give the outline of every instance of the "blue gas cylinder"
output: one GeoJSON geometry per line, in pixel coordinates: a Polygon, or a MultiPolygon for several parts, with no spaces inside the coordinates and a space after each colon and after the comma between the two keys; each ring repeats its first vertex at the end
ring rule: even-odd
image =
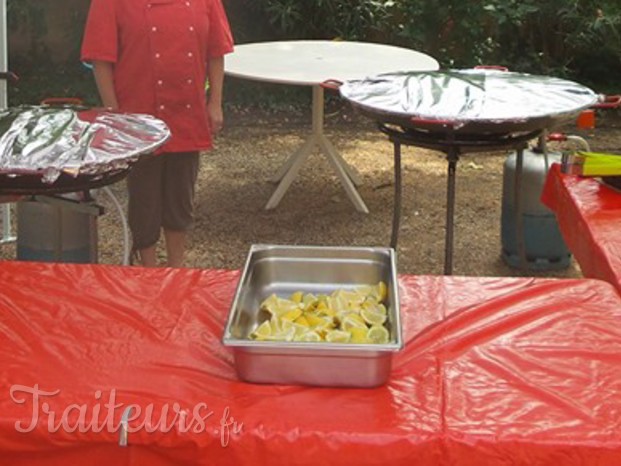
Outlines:
{"type": "MultiPolygon", "coordinates": [[[[521,205],[523,230],[527,267],[531,270],[557,270],[567,268],[571,261],[571,254],[563,239],[554,213],[541,203],[540,199],[547,174],[552,163],[560,163],[562,154],[555,152],[544,153],[540,148],[523,150],[521,190],[521,205]]],[[[506,159],[503,172],[503,187],[501,225],[502,258],[509,266],[520,268],[520,261],[517,234],[515,187],[515,179],[517,155],[514,151],[506,159]]]]}

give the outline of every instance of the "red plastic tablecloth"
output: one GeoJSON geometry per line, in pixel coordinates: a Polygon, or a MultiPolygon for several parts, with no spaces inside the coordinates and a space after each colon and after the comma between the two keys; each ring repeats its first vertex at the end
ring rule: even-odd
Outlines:
{"type": "MultiPolygon", "coordinates": [[[[395,357],[390,383],[377,389],[337,389],[245,384],[236,380],[230,352],[219,343],[238,275],[237,271],[151,269],[82,265],[0,262],[0,460],[1,464],[50,465],[96,464],[107,465],[311,465],[608,465],[621,465],[621,297],[608,283],[592,280],[401,276],[400,285],[406,348],[395,357]],[[212,413],[195,432],[173,431],[149,433],[144,429],[129,434],[127,447],[118,446],[118,432],[98,431],[83,425],[85,432],[69,432],[81,416],[91,422],[99,405],[99,424],[103,424],[109,412],[113,428],[129,403],[152,408],[155,421],[175,402],[190,412],[203,402],[212,413]],[[221,419],[238,422],[238,430],[223,447],[221,419]],[[53,433],[62,412],[67,411],[66,426],[53,433]],[[34,387],[55,395],[40,394],[35,408],[32,393],[34,387]],[[109,411],[103,406],[114,389],[116,396],[109,411]]],[[[140,427],[141,418],[129,423],[140,427]]]]}
{"type": "Polygon", "coordinates": [[[564,240],[578,262],[585,277],[602,279],[611,283],[621,291],[621,193],[595,179],[561,174],[559,164],[554,164],[549,172],[542,195],[542,200],[556,215],[564,240]]]}

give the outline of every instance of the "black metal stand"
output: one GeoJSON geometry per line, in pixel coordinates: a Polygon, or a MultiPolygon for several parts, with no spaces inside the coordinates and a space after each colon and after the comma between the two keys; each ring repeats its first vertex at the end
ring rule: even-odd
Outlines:
{"type": "Polygon", "coordinates": [[[125,178],[129,173],[130,167],[115,169],[107,173],[90,175],[80,175],[75,177],[66,173],[61,173],[57,180],[50,184],[44,183],[40,174],[23,174],[15,176],[14,174],[0,173],[0,195],[52,195],[70,193],[95,189],[115,183],[125,178]]]}
{"type": "Polygon", "coordinates": [[[524,147],[518,147],[516,155],[516,165],[514,185],[515,212],[516,238],[516,242],[519,258],[519,266],[521,271],[524,272],[528,269],[528,263],[526,255],[526,248],[524,224],[523,213],[522,185],[523,161],[523,155],[524,147]]]}
{"type": "Polygon", "coordinates": [[[436,134],[425,132],[412,131],[405,128],[379,123],[379,130],[388,135],[389,140],[393,143],[394,157],[395,190],[394,195],[392,232],[390,246],[396,249],[398,241],[400,222],[402,187],[401,162],[401,144],[421,147],[445,153],[448,164],[447,175],[447,193],[445,237],[444,275],[452,275],[453,268],[454,232],[454,219],[456,187],[456,168],[461,154],[486,151],[516,149],[518,154],[517,160],[515,190],[516,188],[516,223],[518,230],[518,246],[520,253],[521,266],[525,271],[527,266],[523,230],[522,207],[521,197],[523,151],[528,141],[535,138],[540,134],[541,130],[534,131],[527,134],[490,138],[458,138],[456,132],[451,129],[445,132],[436,134]]]}
{"type": "Polygon", "coordinates": [[[402,189],[401,160],[401,144],[394,142],[394,166],[395,188],[393,204],[393,219],[390,247],[396,250],[398,239],[400,220],[402,189]]]}

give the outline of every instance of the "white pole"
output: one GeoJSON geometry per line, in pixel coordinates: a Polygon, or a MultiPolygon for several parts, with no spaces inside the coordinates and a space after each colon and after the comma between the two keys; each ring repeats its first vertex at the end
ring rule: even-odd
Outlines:
{"type": "MultiPolygon", "coordinates": [[[[0,71],[4,72],[8,71],[7,42],[7,27],[6,0],[0,0],[0,71]]],[[[15,237],[11,235],[11,209],[9,204],[1,204],[2,210],[2,237],[0,240],[0,244],[15,241],[15,237]]],[[[4,109],[8,107],[7,88],[7,80],[0,80],[0,109],[4,109]]]]}

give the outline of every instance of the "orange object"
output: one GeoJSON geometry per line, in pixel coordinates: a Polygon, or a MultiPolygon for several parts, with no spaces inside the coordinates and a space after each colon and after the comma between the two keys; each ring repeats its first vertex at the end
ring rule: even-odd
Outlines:
{"type": "Polygon", "coordinates": [[[577,127],[581,129],[595,129],[595,111],[591,109],[582,111],[577,119],[577,127]]]}

